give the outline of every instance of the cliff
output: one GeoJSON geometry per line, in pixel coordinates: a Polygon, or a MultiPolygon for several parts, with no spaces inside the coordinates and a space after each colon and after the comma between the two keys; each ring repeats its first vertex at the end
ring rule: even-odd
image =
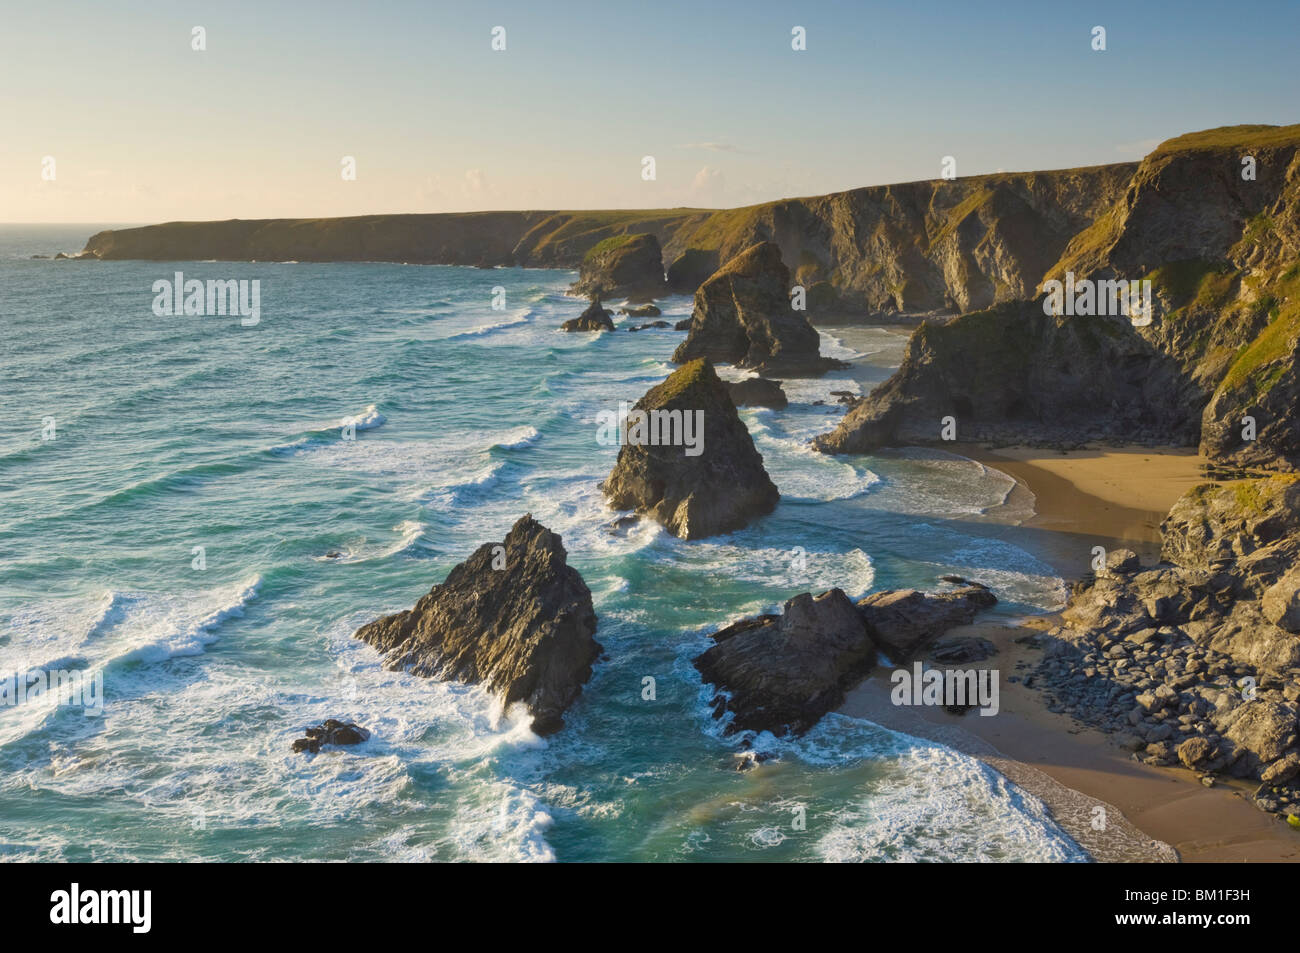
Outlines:
{"type": "Polygon", "coordinates": [[[1136,166],[1121,164],[1081,169],[981,176],[872,187],[808,198],[794,198],[730,210],[521,211],[170,223],[96,233],[85,250],[103,259],[196,260],[400,261],[408,263],[578,268],[591,248],[611,237],[646,233],[658,240],[673,291],[688,294],[724,263],[757,242],[774,241],[795,279],[809,290],[808,315],[972,309],[1031,295],[1047,268],[1063,254],[1070,240],[1122,195],[1136,166]]]}
{"type": "Polygon", "coordinates": [[[1217,462],[1284,469],[1300,467],[1300,424],[1292,411],[1300,394],[1296,372],[1300,306],[1300,127],[1242,126],[1183,136],[1163,144],[1141,163],[1121,196],[1073,239],[1042,277],[1047,280],[1150,280],[1152,292],[1151,322],[1136,325],[1126,316],[1045,315],[1042,297],[963,315],[944,325],[925,323],[915,332],[899,371],[849,412],[834,432],[818,439],[817,447],[829,452],[863,452],[886,444],[939,442],[942,417],[953,416],[961,439],[1075,443],[1094,439],[1200,445],[1203,452],[1217,462]],[[1254,160],[1254,179],[1242,176],[1246,156],[1254,160]]]}

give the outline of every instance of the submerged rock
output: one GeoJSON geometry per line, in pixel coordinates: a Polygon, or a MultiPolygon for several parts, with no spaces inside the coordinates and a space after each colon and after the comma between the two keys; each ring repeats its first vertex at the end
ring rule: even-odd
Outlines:
{"type": "Polygon", "coordinates": [[[688,338],[674,351],[673,362],[681,363],[702,357],[770,373],[798,375],[820,374],[843,363],[819,356],[819,334],[802,314],[791,307],[789,270],[782,261],[779,247],[773,242],[758,242],[727,262],[696,291],[688,338]]]}
{"type": "Polygon", "coordinates": [[[292,748],[294,752],[318,753],[323,746],[330,745],[342,746],[359,744],[369,739],[371,732],[353,723],[347,723],[334,719],[328,719],[319,726],[308,727],[305,731],[306,737],[293,741],[292,748]]]}
{"type": "Polygon", "coordinates": [[[661,310],[653,304],[645,304],[647,305],[629,308],[620,308],[619,313],[632,317],[659,317],[661,314],[661,310]]]}
{"type": "Polygon", "coordinates": [[[384,653],[386,667],[429,677],[479,683],[502,697],[506,706],[522,701],[533,715],[533,731],[542,736],[563,728],[562,714],[580,693],[602,648],[594,639],[597,623],[589,590],[579,573],[569,565],[560,538],[527,514],[516,523],[501,545],[485,543],[410,609],[362,626],[354,635],[384,653]]]}
{"type": "Polygon", "coordinates": [[[779,380],[757,377],[752,377],[739,381],[727,382],[726,386],[731,397],[736,406],[754,406],[778,409],[782,409],[788,406],[788,400],[779,380]]]}
{"type": "Polygon", "coordinates": [[[636,326],[629,327],[627,330],[630,332],[635,332],[648,329],[667,329],[671,325],[666,321],[659,320],[636,326]]]}
{"type": "Polygon", "coordinates": [[[873,668],[877,650],[852,602],[840,589],[831,589],[816,597],[806,592],[786,602],[781,616],[765,615],[736,622],[713,635],[714,645],[693,660],[704,681],[720,688],[714,700],[716,718],[729,711],[735,716],[726,729],[728,734],[743,730],[802,733],[843,702],[844,694],[873,668]]]}
{"type": "Polygon", "coordinates": [[[578,317],[566,321],[561,325],[563,331],[614,331],[614,326],[609,313],[602,305],[599,297],[594,297],[585,311],[578,317]]]}
{"type": "Polygon", "coordinates": [[[623,297],[631,301],[650,301],[667,293],[659,240],[651,233],[642,234],[612,236],[596,244],[585,255],[579,269],[579,280],[572,286],[570,294],[612,298],[623,297]]]}
{"type": "Polygon", "coordinates": [[[648,391],[634,406],[623,435],[624,443],[603,491],[611,508],[647,514],[680,538],[691,539],[733,531],[774,510],[780,494],[764,469],[762,460],[725,387],[708,361],[700,358],[681,367],[660,384],[648,391]],[[644,420],[639,431],[633,417],[644,420]]]}

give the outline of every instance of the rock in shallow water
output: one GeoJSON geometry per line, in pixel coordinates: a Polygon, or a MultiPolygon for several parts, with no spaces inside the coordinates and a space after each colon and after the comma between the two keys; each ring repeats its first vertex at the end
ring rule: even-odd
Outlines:
{"type": "Polygon", "coordinates": [[[583,331],[614,331],[614,326],[608,311],[603,308],[600,299],[596,296],[591,302],[587,309],[579,316],[566,321],[560,326],[565,332],[583,331]]]}
{"type": "Polygon", "coordinates": [[[347,723],[334,719],[327,719],[323,724],[305,729],[306,737],[294,741],[291,749],[296,752],[318,753],[323,745],[354,745],[368,740],[371,732],[353,723],[347,723]]]}
{"type": "Polygon", "coordinates": [[[533,715],[533,731],[542,736],[563,728],[562,714],[580,693],[602,648],[594,639],[597,623],[590,592],[579,573],[569,565],[560,537],[527,515],[516,523],[501,545],[485,543],[410,609],[362,626],[354,635],[384,653],[386,667],[424,676],[478,683],[501,695],[506,705],[522,701],[533,715]]]}
{"type": "Polygon", "coordinates": [[[643,437],[662,436],[665,429],[682,436],[683,440],[656,443],[638,443],[632,415],[615,467],[602,487],[611,507],[647,514],[680,538],[690,539],[730,532],[773,510],[780,495],[763,466],[763,462],[722,381],[707,360],[697,359],[679,369],[641,398],[632,410],[647,415],[643,437]],[[653,423],[676,421],[675,429],[653,423]],[[696,447],[686,437],[699,441],[696,447]]]}

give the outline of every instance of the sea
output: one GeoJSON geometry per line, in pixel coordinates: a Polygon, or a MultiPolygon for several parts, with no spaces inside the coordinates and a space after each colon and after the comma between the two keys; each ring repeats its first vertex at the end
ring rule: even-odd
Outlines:
{"type": "MultiPolygon", "coordinates": [[[[835,713],[799,739],[754,738],[775,760],[738,772],[742,737],[725,735],[692,662],[723,624],[835,586],[854,598],[888,587],[942,588],[950,572],[990,585],[1006,618],[1046,612],[1064,603],[1064,581],[1011,532],[1033,512],[1009,476],[952,453],[912,450],[848,458],[813,453],[808,440],[832,428],[845,410],[831,391],[863,393],[900,363],[907,336],[891,326],[823,330],[822,352],[853,363],[820,379],[786,380],[789,408],[740,411],[782,496],[774,513],[731,535],[683,542],[648,521],[620,531],[599,490],[619,451],[598,441],[598,414],[635,400],[668,375],[680,331],[626,329],[648,319],[618,316],[614,333],[563,333],[558,326],[585,306],[565,293],[572,271],[364,263],[71,261],[31,257],[77,252],[101,225],[0,227],[0,676],[59,671],[103,687],[97,707],[50,690],[0,704],[0,858],[15,861],[1088,861],[1039,800],[976,759],[946,746],[835,713]],[[527,512],[557,533],[592,592],[605,654],[559,733],[544,739],[484,689],[385,670],[376,651],[351,636],[360,624],[411,605],[484,542],[497,541],[527,512]],[[156,314],[154,284],[184,278],[259,281],[261,318],[156,314]],[[372,733],[363,745],[294,754],[291,742],[326,717],[356,722],[372,733]]],[[[690,297],[660,302],[669,323],[691,314],[690,297]]]]}

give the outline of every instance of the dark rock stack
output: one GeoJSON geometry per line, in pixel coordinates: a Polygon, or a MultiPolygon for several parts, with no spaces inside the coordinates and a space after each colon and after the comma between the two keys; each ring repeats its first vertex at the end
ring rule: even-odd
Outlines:
{"type": "Polygon", "coordinates": [[[682,363],[701,357],[755,369],[760,372],[796,376],[816,375],[843,364],[819,355],[819,335],[805,317],[791,307],[789,270],[782,261],[779,247],[773,242],[758,242],[726,263],[696,290],[694,308],[687,339],[674,351],[673,362],[682,363]]]}
{"type": "Polygon", "coordinates": [[[359,744],[369,739],[371,732],[352,723],[347,723],[334,719],[328,719],[319,726],[308,727],[305,731],[306,737],[294,740],[291,750],[298,752],[318,753],[323,746],[342,746],[359,744]]]}
{"type": "Polygon", "coordinates": [[[563,331],[614,331],[614,326],[609,313],[602,305],[599,297],[594,297],[585,311],[578,317],[566,321],[561,325],[563,331]]]}
{"type": "Polygon", "coordinates": [[[774,509],[780,494],[764,469],[762,460],[723,383],[708,361],[700,358],[683,366],[648,392],[634,405],[633,412],[644,411],[649,419],[685,421],[688,415],[703,424],[697,436],[701,443],[697,456],[686,453],[691,448],[680,443],[656,445],[625,443],[602,491],[614,509],[631,509],[655,519],[680,538],[691,539],[734,531],[774,509]]]}
{"type": "Polygon", "coordinates": [[[355,635],[384,653],[386,667],[425,676],[482,684],[502,696],[506,705],[523,701],[533,716],[533,731],[544,736],[563,728],[562,714],[580,693],[602,648],[594,639],[597,622],[589,589],[578,572],[568,565],[561,539],[527,514],[514,525],[502,544],[484,544],[411,608],[360,627],[355,635]]]}
{"type": "Polygon", "coordinates": [[[632,301],[650,301],[665,294],[667,290],[659,241],[653,234],[642,233],[633,235],[620,235],[605,239],[593,246],[585,255],[579,269],[579,279],[570,290],[572,294],[584,296],[600,296],[610,298],[624,297],[632,301]]]}

